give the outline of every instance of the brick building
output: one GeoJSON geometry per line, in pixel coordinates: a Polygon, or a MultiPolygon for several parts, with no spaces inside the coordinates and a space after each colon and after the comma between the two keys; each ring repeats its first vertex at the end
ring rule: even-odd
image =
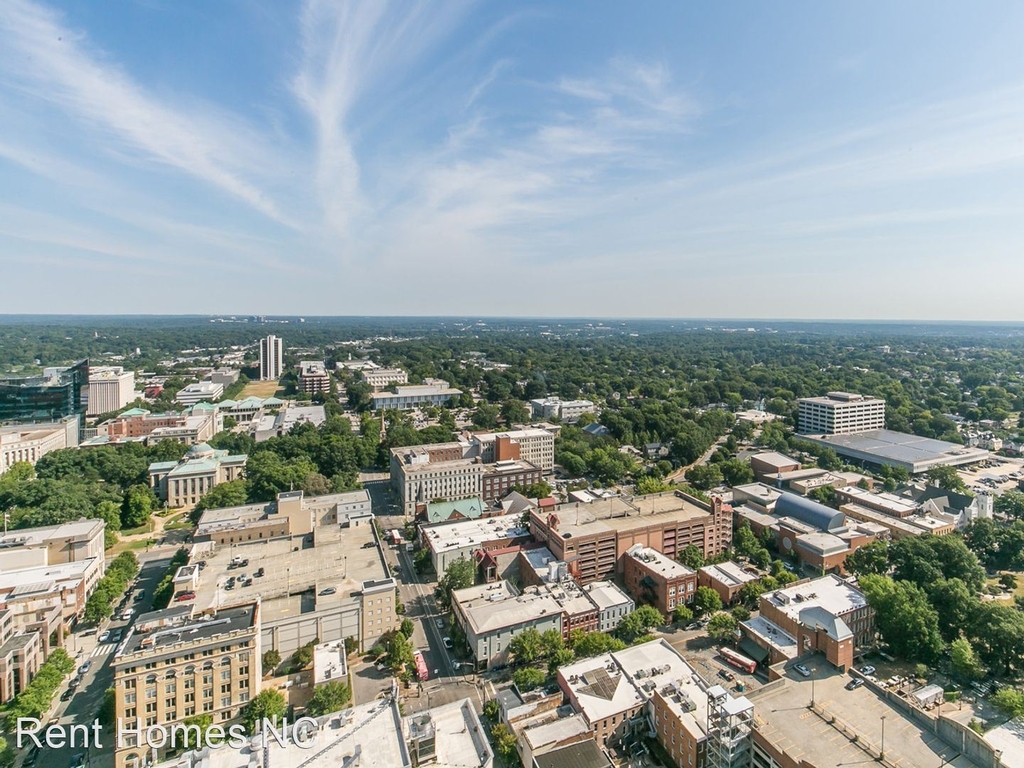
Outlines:
{"type": "Polygon", "coordinates": [[[635,600],[654,606],[664,615],[670,616],[677,606],[692,603],[697,585],[697,573],[689,568],[651,548],[638,544],[627,550],[623,559],[625,586],[635,600]]]}

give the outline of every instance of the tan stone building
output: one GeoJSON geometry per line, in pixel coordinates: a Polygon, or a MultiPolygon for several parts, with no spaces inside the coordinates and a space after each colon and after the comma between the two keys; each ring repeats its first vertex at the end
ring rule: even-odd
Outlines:
{"type": "Polygon", "coordinates": [[[244,706],[261,691],[260,602],[256,602],[222,608],[216,611],[193,614],[191,606],[175,607],[140,616],[113,658],[115,702],[115,717],[120,720],[122,738],[115,746],[114,760],[116,768],[135,768],[147,762],[152,750],[146,739],[146,728],[156,725],[171,726],[195,715],[211,715],[215,724],[222,725],[238,719],[244,706]]]}

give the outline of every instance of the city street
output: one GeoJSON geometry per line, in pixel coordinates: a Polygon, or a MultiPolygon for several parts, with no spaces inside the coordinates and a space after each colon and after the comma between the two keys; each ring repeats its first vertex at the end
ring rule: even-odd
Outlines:
{"type": "MultiPolygon", "coordinates": [[[[76,672],[69,676],[68,682],[87,661],[90,665],[73,697],[67,702],[60,702],[59,697],[67,688],[66,684],[55,693],[55,705],[51,718],[63,726],[82,724],[90,726],[99,714],[106,690],[113,686],[113,673],[109,663],[116,647],[114,643],[98,643],[98,637],[105,631],[120,628],[127,629],[137,616],[151,609],[153,592],[165,572],[175,547],[160,547],[149,552],[139,553],[140,569],[135,588],[146,590],[145,598],[137,603],[130,599],[126,605],[135,608],[135,615],[128,621],[122,621],[115,615],[99,626],[96,633],[83,635],[81,628],[69,636],[67,649],[76,662],[76,672]]],[[[86,765],[96,768],[106,768],[113,764],[114,726],[108,726],[101,734],[101,749],[90,751],[86,765]]],[[[40,766],[69,766],[75,754],[85,751],[79,747],[66,746],[60,749],[43,749],[36,763],[40,766]]]]}

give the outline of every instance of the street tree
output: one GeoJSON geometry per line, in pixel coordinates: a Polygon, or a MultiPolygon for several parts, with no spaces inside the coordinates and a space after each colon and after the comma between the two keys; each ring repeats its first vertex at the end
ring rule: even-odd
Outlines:
{"type": "Polygon", "coordinates": [[[706,586],[699,586],[696,591],[693,604],[695,612],[699,615],[705,615],[722,610],[722,602],[720,597],[714,589],[706,586]]]}
{"type": "Polygon", "coordinates": [[[723,612],[716,612],[709,620],[707,627],[707,633],[713,639],[719,642],[726,642],[735,639],[735,634],[738,627],[738,622],[736,618],[729,613],[723,612]]]}

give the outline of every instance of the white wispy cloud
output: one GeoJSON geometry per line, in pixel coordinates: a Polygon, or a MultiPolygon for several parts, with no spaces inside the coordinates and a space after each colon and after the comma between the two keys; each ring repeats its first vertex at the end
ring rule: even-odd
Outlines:
{"type": "Polygon", "coordinates": [[[106,149],[112,153],[120,152],[169,166],[220,189],[280,223],[291,224],[272,199],[246,176],[272,156],[245,123],[206,104],[187,109],[166,103],[149,94],[124,71],[92,48],[86,35],[66,27],[57,13],[27,0],[5,0],[0,7],[0,31],[6,52],[0,58],[0,70],[23,94],[31,96],[105,134],[106,149]]]}

